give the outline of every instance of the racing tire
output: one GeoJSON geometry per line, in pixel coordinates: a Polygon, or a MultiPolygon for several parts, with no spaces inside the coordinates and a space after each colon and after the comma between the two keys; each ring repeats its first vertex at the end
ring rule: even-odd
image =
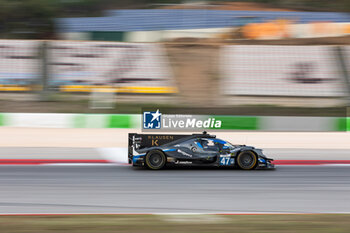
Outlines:
{"type": "Polygon", "coordinates": [[[255,153],[251,151],[243,151],[237,156],[236,160],[238,167],[243,170],[252,170],[256,168],[258,164],[258,159],[255,153]]]}
{"type": "Polygon", "coordinates": [[[161,169],[165,166],[166,162],[166,157],[164,153],[162,151],[158,150],[152,150],[146,154],[145,160],[145,164],[147,168],[153,170],[157,170],[161,169]]]}

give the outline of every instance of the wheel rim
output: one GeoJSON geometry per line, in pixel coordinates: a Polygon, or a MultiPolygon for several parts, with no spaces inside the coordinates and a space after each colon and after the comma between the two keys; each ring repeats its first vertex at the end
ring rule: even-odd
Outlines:
{"type": "Polygon", "coordinates": [[[149,162],[152,167],[157,167],[161,166],[161,165],[163,162],[163,158],[160,154],[156,153],[155,153],[151,155],[149,159],[149,162]]]}
{"type": "Polygon", "coordinates": [[[245,169],[249,169],[253,167],[255,164],[255,159],[256,159],[254,155],[250,153],[244,153],[240,156],[239,161],[239,163],[241,167],[245,169]]]}

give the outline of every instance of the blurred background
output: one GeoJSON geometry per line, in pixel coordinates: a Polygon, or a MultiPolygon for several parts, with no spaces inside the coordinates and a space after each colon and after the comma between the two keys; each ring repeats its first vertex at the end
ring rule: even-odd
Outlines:
{"type": "Polygon", "coordinates": [[[350,213],[350,133],[350,79],[350,0],[250,0],[226,1],[136,0],[0,0],[0,165],[0,214],[35,214],[16,218],[0,216],[0,232],[180,232],[232,232],[233,228],[240,232],[290,232],[295,229],[304,232],[349,232],[349,215],[271,215],[267,216],[177,215],[55,216],[43,216],[39,214],[188,213],[294,213],[350,213]],[[131,168],[127,163],[128,133],[141,133],[142,109],[159,110],[163,113],[196,114],[223,121],[221,129],[213,134],[235,144],[245,144],[261,148],[277,165],[276,171],[234,171],[227,169],[178,169],[155,172],[131,168]]]}
{"type": "Polygon", "coordinates": [[[208,113],[239,115],[299,115],[346,116],[345,106],[349,105],[350,81],[350,3],[345,0],[326,1],[320,0],[277,1],[273,0],[238,1],[148,1],[143,0],[123,1],[101,0],[0,0],[0,112],[54,112],[107,113],[140,113],[142,107],[161,107],[173,112],[208,113]]]}

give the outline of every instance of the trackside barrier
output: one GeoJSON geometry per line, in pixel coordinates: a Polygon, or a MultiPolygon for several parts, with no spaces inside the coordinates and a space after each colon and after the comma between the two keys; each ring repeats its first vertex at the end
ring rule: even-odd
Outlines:
{"type": "Polygon", "coordinates": [[[110,89],[117,93],[148,94],[171,94],[177,92],[170,67],[164,48],[158,44],[85,41],[66,41],[4,40],[0,40],[0,91],[35,91],[44,90],[45,92],[51,91],[87,93],[97,89],[110,89]]]}
{"type": "Polygon", "coordinates": [[[278,97],[282,96],[315,97],[323,97],[342,98],[349,95],[344,78],[345,73],[343,72],[347,64],[344,58],[348,55],[346,47],[338,48],[336,52],[334,46],[283,46],[275,45],[271,46],[263,45],[227,45],[222,47],[220,67],[221,71],[221,81],[222,93],[226,95],[259,96],[273,96],[278,97]],[[342,65],[337,64],[342,62],[342,65]],[[341,56],[339,54],[340,50],[341,56]]]}
{"type": "MultiPolygon", "coordinates": [[[[29,127],[52,128],[134,128],[138,129],[141,128],[141,115],[137,114],[70,114],[48,113],[0,113],[0,126],[15,127],[29,127]]],[[[264,131],[310,132],[335,131],[350,131],[350,117],[291,117],[269,116],[227,116],[209,115],[201,117],[208,118],[214,118],[222,121],[222,130],[264,131]]]]}

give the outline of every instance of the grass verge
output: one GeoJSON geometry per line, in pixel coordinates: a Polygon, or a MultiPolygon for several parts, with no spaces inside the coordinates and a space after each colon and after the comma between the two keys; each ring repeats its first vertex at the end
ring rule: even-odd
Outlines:
{"type": "Polygon", "coordinates": [[[317,233],[336,233],[349,232],[350,226],[350,214],[311,214],[301,215],[287,214],[277,215],[271,215],[65,215],[43,216],[0,216],[0,228],[1,233],[53,233],[58,232],[81,233],[143,232],[143,233],[152,232],[190,232],[194,233],[198,232],[202,233],[211,232],[233,232],[246,233],[250,232],[259,233],[290,233],[294,232],[317,233]]]}

